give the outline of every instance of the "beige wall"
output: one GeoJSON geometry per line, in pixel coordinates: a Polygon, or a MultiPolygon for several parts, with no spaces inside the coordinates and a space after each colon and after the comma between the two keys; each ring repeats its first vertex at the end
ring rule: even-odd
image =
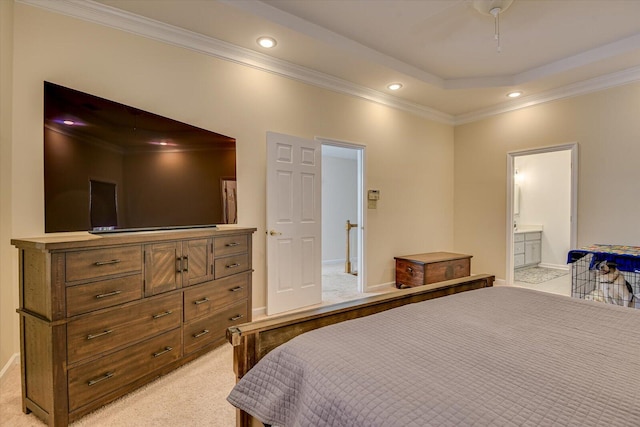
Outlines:
{"type": "Polygon", "coordinates": [[[477,272],[490,272],[500,278],[505,278],[506,250],[506,161],[508,152],[575,142],[579,144],[578,234],[577,239],[578,246],[596,243],[639,245],[640,241],[639,211],[640,207],[640,82],[528,108],[455,127],[455,163],[454,247],[458,251],[474,254],[472,269],[477,272]]]}
{"type": "MultiPolygon", "coordinates": [[[[265,306],[265,260],[265,135],[268,130],[310,138],[317,136],[366,144],[367,187],[381,190],[378,209],[367,211],[367,229],[368,285],[374,285],[393,281],[394,256],[415,252],[453,249],[453,126],[429,121],[410,114],[190,51],[94,24],[55,14],[22,4],[14,4],[14,30],[3,28],[3,56],[5,39],[14,35],[13,82],[3,80],[3,88],[13,88],[13,117],[3,111],[2,174],[6,173],[4,154],[12,151],[12,182],[2,180],[3,210],[13,215],[13,223],[3,215],[2,260],[2,307],[0,326],[2,335],[0,367],[17,351],[17,263],[14,249],[8,246],[8,238],[34,236],[43,234],[43,80],[56,83],[237,138],[239,225],[258,227],[254,237],[254,307],[265,306]],[[11,124],[14,132],[5,139],[5,123],[11,124]],[[9,209],[4,205],[7,199],[11,200],[9,209]]],[[[5,21],[5,2],[0,2],[5,21]]]]}
{"type": "Polygon", "coordinates": [[[2,369],[13,354],[17,351],[19,338],[18,319],[15,311],[17,307],[18,291],[15,285],[17,278],[17,254],[15,250],[10,244],[10,239],[12,235],[12,167],[11,163],[12,147],[12,63],[11,59],[13,52],[13,2],[5,1],[0,1],[0,369],[2,369]]]}

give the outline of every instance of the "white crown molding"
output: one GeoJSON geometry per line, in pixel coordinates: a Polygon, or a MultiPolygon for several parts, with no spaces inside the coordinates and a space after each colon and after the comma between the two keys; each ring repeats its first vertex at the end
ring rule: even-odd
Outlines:
{"type": "Polygon", "coordinates": [[[297,80],[337,92],[349,95],[410,112],[432,120],[449,124],[453,124],[453,116],[428,107],[409,102],[332,76],[220,40],[127,12],[88,0],[15,0],[18,2],[41,8],[53,12],[92,22],[146,37],[261,70],[297,80]]]}
{"type": "Polygon", "coordinates": [[[607,44],[576,55],[559,60],[552,63],[517,74],[514,78],[514,84],[518,85],[570,70],[599,61],[603,61],[614,56],[621,55],[637,50],[640,45],[640,33],[636,35],[607,44]]]}
{"type": "MultiPolygon", "coordinates": [[[[640,70],[635,68],[574,84],[540,94],[523,98],[517,102],[509,101],[498,106],[456,116],[451,115],[426,106],[411,102],[304,67],[226,42],[89,0],[14,0],[17,2],[128,32],[271,73],[412,113],[428,119],[447,124],[457,125],[542,103],[603,89],[639,80],[640,70]]],[[[450,80],[446,82],[434,76],[419,70],[404,70],[406,74],[419,78],[415,74],[424,74],[422,80],[440,87],[450,85],[486,85],[490,87],[513,84],[516,78],[532,79],[569,68],[573,62],[579,64],[591,54],[587,52],[567,59],[513,76],[450,80]]],[[[634,36],[594,50],[596,55],[607,56],[607,50],[626,51],[640,40],[640,36],[634,36]]],[[[239,2],[239,4],[263,5],[267,11],[272,7],[260,2],[239,2]]],[[[332,32],[331,37],[342,37],[332,32]]],[[[220,0],[226,3],[236,5],[226,0],[220,0]]]]}
{"type": "Polygon", "coordinates": [[[506,104],[484,109],[469,113],[455,116],[454,121],[454,125],[458,125],[480,120],[492,116],[513,111],[532,106],[553,101],[585,94],[596,91],[640,81],[640,67],[636,67],[618,72],[569,85],[563,87],[538,94],[524,97],[516,101],[512,101],[506,104]]]}
{"type": "Polygon", "coordinates": [[[314,39],[319,40],[336,49],[354,54],[359,58],[367,60],[377,64],[382,64],[390,69],[439,88],[444,88],[444,82],[442,78],[361,44],[351,39],[272,6],[261,1],[251,0],[218,0],[219,2],[239,9],[257,16],[261,17],[314,39]]]}

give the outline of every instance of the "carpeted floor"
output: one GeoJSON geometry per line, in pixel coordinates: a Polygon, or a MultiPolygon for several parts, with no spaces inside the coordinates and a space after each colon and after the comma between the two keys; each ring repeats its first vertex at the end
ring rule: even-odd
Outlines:
{"type": "MultiPolygon", "coordinates": [[[[235,410],[225,399],[235,382],[232,364],[232,347],[227,343],[211,352],[132,393],[82,418],[70,426],[75,427],[156,427],[171,426],[194,427],[204,426],[217,427],[233,427],[235,423],[235,410]]],[[[45,425],[32,414],[26,415],[21,411],[20,365],[12,365],[2,378],[0,397],[0,425],[10,427],[41,427],[45,425]]]]}
{"type": "MultiPolygon", "coordinates": [[[[235,425],[235,410],[225,399],[235,382],[232,360],[232,346],[225,344],[212,352],[107,405],[71,424],[72,427],[160,427],[167,426],[198,427],[202,426],[219,427],[231,427],[235,425]]],[[[0,400],[0,425],[15,427],[41,427],[46,425],[32,414],[23,414],[21,403],[20,366],[16,364],[11,366],[1,379],[0,400]]],[[[339,302],[368,295],[357,293],[357,276],[344,273],[344,264],[335,264],[323,269],[323,305],[339,302]]]]}
{"type": "Polygon", "coordinates": [[[334,303],[363,296],[358,292],[357,285],[357,276],[344,272],[344,263],[332,264],[323,265],[322,272],[322,281],[323,303],[334,303]]]}
{"type": "Polygon", "coordinates": [[[514,272],[514,280],[517,282],[521,282],[533,284],[538,284],[549,281],[562,276],[569,274],[569,270],[564,270],[540,267],[531,267],[527,268],[517,269],[514,272]]]}

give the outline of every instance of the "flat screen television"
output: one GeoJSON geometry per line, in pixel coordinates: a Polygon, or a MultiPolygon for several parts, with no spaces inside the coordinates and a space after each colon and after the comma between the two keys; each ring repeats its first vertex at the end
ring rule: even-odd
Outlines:
{"type": "Polygon", "coordinates": [[[109,232],[200,227],[237,222],[236,163],[235,139],[132,107],[48,82],[44,82],[44,165],[45,233],[74,231],[109,232]]]}

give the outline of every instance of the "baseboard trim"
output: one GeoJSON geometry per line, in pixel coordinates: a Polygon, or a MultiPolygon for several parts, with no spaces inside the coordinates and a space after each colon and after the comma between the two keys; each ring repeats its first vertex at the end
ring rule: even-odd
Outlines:
{"type": "Polygon", "coordinates": [[[553,264],[541,263],[537,266],[545,268],[556,269],[566,271],[570,270],[568,265],[561,265],[553,264]]]}
{"type": "Polygon", "coordinates": [[[494,281],[494,286],[506,286],[507,284],[505,279],[500,279],[496,278],[494,281]]]}
{"type": "Polygon", "coordinates": [[[367,286],[364,291],[365,292],[376,292],[382,289],[382,288],[386,288],[391,287],[389,286],[395,287],[395,281],[394,281],[389,282],[380,284],[367,286]]]}
{"type": "Polygon", "coordinates": [[[20,359],[20,353],[14,353],[0,371],[0,380],[1,382],[6,373],[12,365],[19,365],[20,359]]]}
{"type": "Polygon", "coordinates": [[[266,317],[266,306],[262,306],[264,307],[253,308],[252,311],[252,319],[263,318],[261,317],[266,317]]]}

